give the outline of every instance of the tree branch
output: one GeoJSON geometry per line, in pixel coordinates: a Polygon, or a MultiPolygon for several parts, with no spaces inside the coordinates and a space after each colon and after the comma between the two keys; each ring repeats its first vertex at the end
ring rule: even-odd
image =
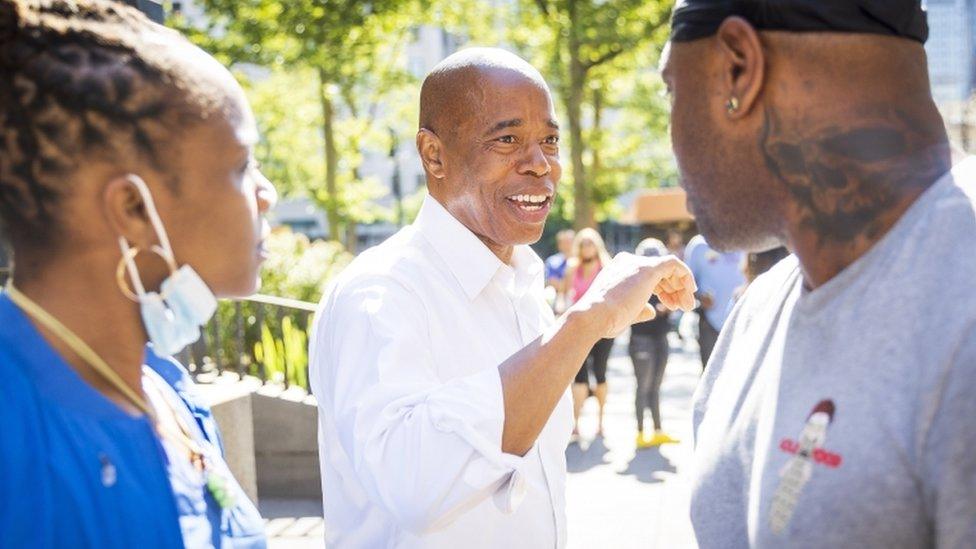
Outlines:
{"type": "Polygon", "coordinates": [[[359,118],[358,106],[356,104],[352,88],[351,86],[341,86],[340,93],[349,112],[353,118],[359,118]]]}
{"type": "Polygon", "coordinates": [[[610,61],[625,52],[625,47],[619,45],[610,49],[610,50],[594,60],[583,63],[584,70],[588,70],[592,68],[610,61]]]}
{"type": "Polygon", "coordinates": [[[536,4],[542,13],[542,14],[547,16],[550,15],[550,6],[547,0],[536,0],[536,4]]]}
{"type": "Polygon", "coordinates": [[[588,71],[592,68],[610,61],[622,54],[629,48],[635,48],[641,42],[649,38],[659,29],[670,21],[671,9],[667,9],[655,21],[647,23],[641,36],[630,43],[622,44],[618,44],[611,46],[610,50],[606,52],[595,60],[583,63],[584,70],[588,71]]]}

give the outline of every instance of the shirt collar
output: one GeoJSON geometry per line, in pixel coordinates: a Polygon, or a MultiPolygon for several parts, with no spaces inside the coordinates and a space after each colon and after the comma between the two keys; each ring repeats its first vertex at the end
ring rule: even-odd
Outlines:
{"type": "Polygon", "coordinates": [[[544,264],[535,252],[527,245],[515,246],[512,257],[512,266],[501,264],[496,273],[495,280],[506,292],[517,297],[521,297],[535,285],[542,288],[544,264]]]}
{"type": "Polygon", "coordinates": [[[478,296],[491,281],[497,277],[497,282],[508,291],[519,296],[525,293],[542,273],[542,260],[526,245],[515,246],[511,266],[505,264],[469,229],[454,217],[434,198],[428,194],[425,199],[414,225],[442,258],[471,301],[478,296]]]}

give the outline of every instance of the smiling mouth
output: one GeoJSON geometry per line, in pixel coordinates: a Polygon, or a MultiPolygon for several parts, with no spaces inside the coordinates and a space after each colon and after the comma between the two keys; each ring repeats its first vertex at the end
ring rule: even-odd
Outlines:
{"type": "Polygon", "coordinates": [[[549,205],[552,199],[551,195],[534,195],[522,194],[507,197],[507,200],[511,202],[523,210],[528,212],[532,212],[541,210],[549,205]]]}

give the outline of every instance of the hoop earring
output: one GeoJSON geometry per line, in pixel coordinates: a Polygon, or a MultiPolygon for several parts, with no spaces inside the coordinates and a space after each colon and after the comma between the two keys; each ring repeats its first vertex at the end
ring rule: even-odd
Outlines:
{"type": "MultiPolygon", "coordinates": [[[[116,272],[116,281],[119,288],[124,295],[131,300],[137,303],[140,301],[139,296],[130,289],[125,276],[127,262],[134,259],[142,250],[136,246],[132,246],[127,249],[118,262],[116,272]]],[[[162,257],[170,269],[171,274],[176,271],[175,266],[168,256],[159,246],[153,246],[148,250],[162,257]]]]}

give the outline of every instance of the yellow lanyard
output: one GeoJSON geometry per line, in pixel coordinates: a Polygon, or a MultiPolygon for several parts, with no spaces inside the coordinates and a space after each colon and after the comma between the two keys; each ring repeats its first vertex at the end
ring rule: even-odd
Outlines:
{"type": "MultiPolygon", "coordinates": [[[[10,299],[26,313],[58,337],[93,368],[97,373],[151,419],[162,436],[167,436],[184,445],[191,452],[191,462],[204,464],[202,458],[204,453],[190,436],[188,430],[175,409],[170,406],[175,421],[184,433],[174,433],[163,425],[158,419],[147,401],[139,395],[89,346],[78,336],[39,305],[15,288],[11,282],[6,285],[6,292],[10,299]]],[[[160,397],[165,403],[166,397],[160,393],[160,397]]],[[[160,392],[157,386],[155,391],[160,392]]]]}
{"type": "Polygon", "coordinates": [[[147,415],[153,417],[152,410],[146,400],[139,395],[89,346],[79,337],[36,303],[14,287],[12,283],[7,283],[6,291],[12,301],[16,304],[26,313],[58,337],[70,348],[91,366],[98,374],[115,388],[133,404],[147,415]]]}

